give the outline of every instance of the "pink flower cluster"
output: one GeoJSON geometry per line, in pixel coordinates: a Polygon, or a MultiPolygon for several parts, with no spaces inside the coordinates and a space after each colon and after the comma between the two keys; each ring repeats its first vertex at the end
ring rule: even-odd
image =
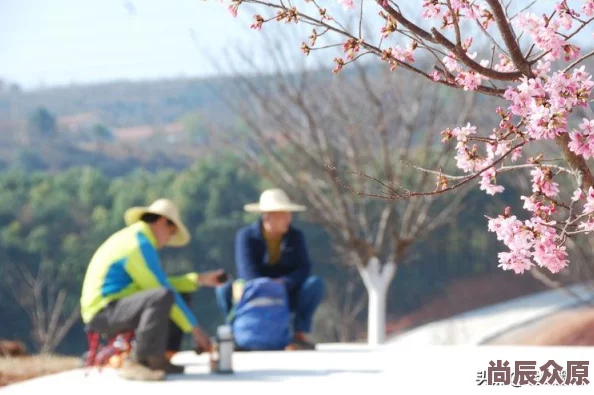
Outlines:
{"type": "Polygon", "coordinates": [[[518,274],[530,269],[535,263],[539,266],[546,268],[553,273],[557,273],[568,265],[566,247],[559,244],[554,221],[546,222],[541,217],[534,217],[523,222],[506,212],[506,215],[500,215],[496,218],[489,218],[488,230],[496,233],[498,240],[502,241],[511,250],[507,252],[500,252],[498,255],[501,269],[512,270],[518,274]]]}
{"type": "MultiPolygon", "coordinates": [[[[571,13],[567,13],[561,14],[556,18],[550,21],[543,20],[543,18],[531,13],[523,13],[517,16],[516,25],[519,29],[527,32],[530,36],[535,46],[544,51],[549,51],[545,58],[547,60],[555,60],[559,59],[565,54],[566,48],[569,44],[557,32],[571,28],[572,24],[571,13]]],[[[565,60],[579,56],[579,50],[575,51],[569,53],[565,60]]]]}
{"type": "MultiPolygon", "coordinates": [[[[477,144],[472,142],[477,140],[471,136],[477,135],[476,127],[468,123],[466,126],[453,129],[447,129],[441,132],[444,141],[454,137],[457,139],[455,160],[456,159],[456,166],[466,173],[475,173],[481,171],[480,189],[491,195],[495,195],[504,191],[504,187],[496,184],[496,180],[497,170],[493,165],[496,159],[511,153],[511,160],[516,161],[521,155],[521,147],[513,149],[511,140],[499,139],[495,130],[489,137],[489,141],[486,145],[486,154],[481,154],[477,144]]],[[[502,121],[502,125],[505,125],[505,121],[502,121]]]]}
{"type": "MultiPolygon", "coordinates": [[[[463,17],[471,19],[479,19],[484,13],[484,8],[477,1],[461,0],[451,0],[451,9],[458,14],[463,17]]],[[[439,19],[443,18],[447,19],[451,19],[451,13],[449,7],[437,0],[425,0],[423,4],[423,17],[426,19],[439,19]]]]}
{"type": "Polygon", "coordinates": [[[594,120],[589,120],[585,118],[579,125],[579,130],[574,129],[570,136],[571,141],[568,145],[569,149],[577,154],[582,156],[586,159],[594,157],[594,120]]]}
{"type": "MultiPolygon", "coordinates": [[[[594,85],[591,74],[585,72],[585,67],[583,66],[578,69],[574,69],[571,74],[560,71],[553,73],[550,77],[522,78],[522,82],[517,86],[508,88],[503,97],[512,102],[509,108],[512,113],[522,118],[526,126],[526,130],[531,138],[538,140],[553,139],[562,133],[566,133],[568,117],[574,107],[586,107],[594,85]]],[[[592,130],[591,124],[585,120],[580,126],[581,131],[574,131],[571,136],[572,140],[572,151],[583,155],[587,158],[593,155],[593,151],[589,148],[592,143],[590,138],[592,130]]]]}
{"type": "Polygon", "coordinates": [[[584,4],[582,6],[582,11],[585,16],[590,17],[594,17],[594,0],[584,0],[584,4]]]}
{"type": "MultiPolygon", "coordinates": [[[[514,216],[502,216],[489,220],[489,230],[497,233],[497,237],[509,248],[509,252],[499,253],[500,268],[521,273],[530,268],[534,263],[556,273],[568,265],[567,254],[559,229],[555,228],[556,222],[549,219],[556,211],[552,199],[560,194],[559,184],[554,181],[552,168],[545,166],[537,166],[530,171],[533,195],[520,197],[524,202],[524,208],[532,214],[531,218],[523,223],[514,216]]],[[[533,140],[543,140],[552,139],[563,133],[568,133],[567,127],[569,115],[574,107],[587,105],[591,92],[594,87],[590,74],[586,73],[583,66],[571,73],[557,72],[549,76],[544,75],[534,78],[523,78],[518,86],[509,88],[503,97],[511,102],[509,108],[511,114],[519,118],[518,124],[523,124],[526,134],[533,140]]],[[[587,159],[594,156],[594,120],[583,119],[578,130],[574,129],[570,134],[569,149],[587,159]]],[[[579,224],[580,230],[588,232],[594,230],[594,220],[589,213],[594,213],[594,190],[590,189],[584,209],[586,221],[579,224]]],[[[492,194],[503,189],[495,189],[489,181],[495,179],[496,170],[492,167],[482,173],[481,188],[492,194]]],[[[481,162],[481,166],[490,166],[495,156],[501,156],[502,152],[498,150],[481,162]]],[[[466,172],[470,170],[467,160],[457,165],[466,172]]],[[[582,199],[580,189],[573,195],[576,201],[582,199]]],[[[497,140],[497,146],[501,144],[503,140],[497,140]]],[[[511,144],[504,144],[507,149],[511,144]]]]}
{"type": "Polygon", "coordinates": [[[578,228],[582,231],[587,234],[594,230],[594,188],[590,187],[586,196],[581,189],[576,190],[572,199],[574,201],[583,200],[587,201],[584,204],[582,214],[583,216],[587,216],[587,220],[580,223],[578,228]]]}
{"type": "MultiPolygon", "coordinates": [[[[513,150],[513,141],[551,140],[564,133],[569,133],[570,141],[568,149],[586,159],[594,157],[594,120],[583,119],[578,128],[568,131],[569,116],[575,108],[588,106],[594,84],[592,77],[583,66],[570,72],[562,71],[551,73],[550,62],[561,59],[569,61],[579,56],[579,48],[568,43],[558,31],[571,29],[574,21],[579,15],[568,7],[566,1],[557,3],[555,20],[546,20],[533,14],[519,14],[515,24],[530,36],[535,46],[547,54],[534,65],[534,77],[523,77],[516,86],[511,86],[504,92],[504,98],[510,102],[507,114],[498,109],[503,120],[488,138],[478,138],[476,127],[471,125],[443,131],[444,140],[454,137],[458,140],[455,155],[457,167],[467,173],[480,173],[480,189],[491,195],[505,191],[503,187],[496,184],[497,168],[493,165],[497,159],[509,154],[513,163],[521,156],[521,148],[513,150]],[[477,142],[485,143],[485,150],[480,149],[477,142]]],[[[532,183],[532,196],[520,196],[524,203],[524,209],[531,213],[531,218],[523,222],[508,214],[488,221],[488,226],[510,250],[499,254],[500,268],[522,273],[535,264],[547,268],[553,273],[557,273],[568,265],[567,255],[562,236],[562,229],[555,228],[556,222],[550,217],[557,213],[555,199],[560,193],[559,185],[554,179],[552,168],[535,164],[530,172],[532,183]]],[[[455,81],[466,90],[475,90],[486,78],[473,71],[465,70],[453,53],[443,58],[446,69],[455,76],[455,81]]],[[[586,200],[584,207],[585,220],[577,226],[584,232],[594,231],[594,189],[585,196],[579,188],[574,195],[574,200],[586,200]]],[[[425,18],[447,18],[447,7],[437,1],[425,1],[425,18]]],[[[503,72],[511,72],[516,70],[510,59],[503,55],[499,55],[499,62],[493,69],[503,72]]],[[[594,16],[594,0],[588,0],[583,3],[582,12],[594,16]]],[[[470,2],[459,1],[452,4],[456,7],[470,7],[470,2]]],[[[434,72],[432,76],[436,81],[442,76],[434,72]]],[[[488,62],[483,60],[479,63],[484,67],[488,67],[488,62]]],[[[468,50],[470,43],[465,42],[464,50],[468,50]]],[[[476,52],[467,56],[474,60],[476,52]]]]}

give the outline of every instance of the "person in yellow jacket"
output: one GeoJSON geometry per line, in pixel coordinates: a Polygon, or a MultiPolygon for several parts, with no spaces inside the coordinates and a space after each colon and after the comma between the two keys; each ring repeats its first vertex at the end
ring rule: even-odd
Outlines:
{"type": "Polygon", "coordinates": [[[200,285],[216,287],[224,270],[216,270],[198,274],[194,273],[167,278],[161,266],[158,251],[164,247],[181,247],[190,243],[190,234],[180,218],[177,206],[170,199],[158,199],[147,207],[134,207],[127,210],[124,215],[126,226],[108,238],[95,252],[85,274],[80,302],[82,319],[87,329],[109,335],[134,330],[136,345],[134,357],[125,361],[120,371],[121,376],[129,379],[160,380],[170,373],[183,373],[183,367],[172,365],[166,357],[168,344],[181,342],[180,334],[191,333],[198,346],[205,351],[210,349],[209,337],[200,327],[182,294],[186,295],[197,290],[200,285]]]}

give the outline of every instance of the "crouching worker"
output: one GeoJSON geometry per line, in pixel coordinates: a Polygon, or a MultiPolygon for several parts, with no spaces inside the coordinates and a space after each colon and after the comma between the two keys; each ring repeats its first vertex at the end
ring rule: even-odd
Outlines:
{"type": "MultiPolygon", "coordinates": [[[[266,286],[266,292],[275,293],[274,287],[259,279],[267,278],[283,286],[288,297],[289,308],[293,316],[292,330],[293,338],[287,348],[293,350],[297,349],[314,350],[316,345],[308,338],[312,328],[313,317],[324,296],[324,283],[320,278],[311,274],[311,265],[305,239],[302,231],[292,225],[292,212],[305,210],[305,207],[291,202],[283,190],[275,188],[263,191],[258,202],[245,205],[245,211],[262,213],[260,219],[255,222],[240,229],[236,236],[235,252],[238,277],[246,282],[246,286],[266,286]]],[[[229,315],[240,296],[236,294],[233,299],[233,284],[229,282],[216,289],[218,303],[225,317],[229,315]]]]}
{"type": "Polygon", "coordinates": [[[125,360],[119,372],[123,378],[138,380],[161,380],[169,373],[183,373],[184,367],[171,364],[166,355],[167,351],[180,351],[182,333],[191,333],[198,346],[205,351],[210,349],[208,335],[201,329],[187,303],[188,295],[197,290],[199,285],[215,287],[223,270],[200,273],[190,273],[183,276],[167,278],[161,266],[158,251],[165,246],[182,247],[190,242],[190,234],[179,217],[178,207],[168,199],[159,199],[147,207],[134,207],[126,211],[124,217],[127,226],[110,237],[95,252],[87,269],[82,289],[81,304],[81,314],[87,330],[104,334],[110,337],[123,332],[134,331],[136,346],[131,357],[125,360]]]}

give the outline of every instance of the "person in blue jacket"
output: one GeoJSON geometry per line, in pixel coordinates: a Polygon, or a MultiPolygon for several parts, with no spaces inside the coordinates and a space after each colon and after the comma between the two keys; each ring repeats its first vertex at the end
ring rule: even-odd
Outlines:
{"type": "MultiPolygon", "coordinates": [[[[292,213],[305,210],[304,206],[292,203],[283,189],[274,188],[263,191],[258,202],[245,205],[245,210],[249,212],[259,212],[262,216],[255,222],[243,227],[237,232],[235,242],[235,260],[238,277],[244,281],[262,277],[272,278],[285,286],[288,294],[290,309],[294,315],[293,324],[293,340],[288,349],[315,349],[315,344],[310,341],[309,336],[311,332],[313,316],[324,296],[325,288],[321,278],[311,274],[311,264],[303,232],[292,225],[292,213]]],[[[216,288],[217,301],[226,318],[232,308],[232,283],[228,282],[216,288]]]]}

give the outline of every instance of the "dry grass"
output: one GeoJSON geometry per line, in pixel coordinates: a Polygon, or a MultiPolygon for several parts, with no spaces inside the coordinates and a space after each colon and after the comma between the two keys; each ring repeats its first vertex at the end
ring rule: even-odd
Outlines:
{"type": "Polygon", "coordinates": [[[41,376],[60,372],[74,369],[81,366],[81,362],[80,358],[62,356],[44,355],[38,355],[34,356],[28,356],[4,358],[0,357],[0,387],[13,383],[41,376]]]}

